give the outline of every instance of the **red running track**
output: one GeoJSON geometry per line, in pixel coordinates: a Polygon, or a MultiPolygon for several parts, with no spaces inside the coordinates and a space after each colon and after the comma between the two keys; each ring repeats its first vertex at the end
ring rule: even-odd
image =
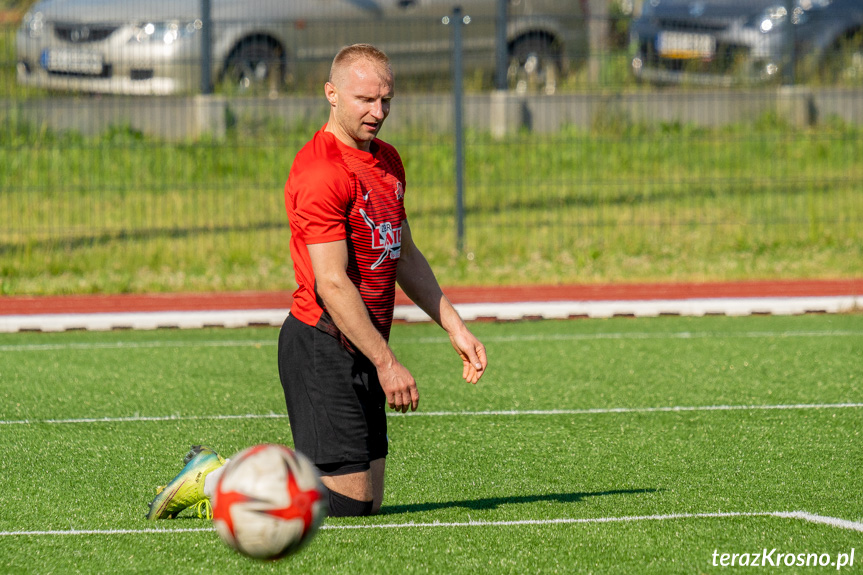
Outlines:
{"type": "MultiPolygon", "coordinates": [[[[453,303],[511,303],[524,302],[677,300],[715,298],[802,297],[863,295],[863,278],[840,280],[745,281],[737,282],[612,284],[465,287],[452,287],[443,289],[453,303]]],[[[205,311],[290,308],[292,300],[291,291],[279,292],[235,292],[192,294],[144,294],[45,296],[14,296],[0,297],[0,315],[17,315],[181,311],[205,311]]],[[[411,303],[402,293],[397,292],[396,305],[411,303]]]]}

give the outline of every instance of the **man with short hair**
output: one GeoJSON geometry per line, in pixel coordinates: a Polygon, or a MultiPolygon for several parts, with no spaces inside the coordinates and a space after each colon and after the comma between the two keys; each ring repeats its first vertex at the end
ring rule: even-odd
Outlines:
{"type": "Polygon", "coordinates": [[[387,56],[372,46],[363,44],[345,47],[334,59],[324,93],[330,105],[329,121],[296,156],[286,185],[285,200],[292,233],[291,250],[298,286],[291,311],[280,333],[279,366],[296,448],[314,460],[330,493],[330,515],[366,515],[378,512],[383,498],[385,459],[387,452],[385,403],[397,411],[416,410],[419,398],[416,382],[408,369],[399,362],[388,343],[393,314],[396,283],[422,309],[446,330],[463,363],[463,379],[476,384],[487,367],[485,348],[469,330],[443,294],[428,263],[414,243],[404,210],[405,172],[397,150],[377,138],[394,96],[394,75],[387,56]]]}
{"type": "MultiPolygon", "coordinates": [[[[314,461],[329,492],[328,504],[330,516],[359,516],[377,513],[383,500],[385,465],[388,447],[385,403],[397,411],[417,410],[419,398],[417,385],[409,370],[399,362],[388,343],[393,314],[396,285],[447,332],[463,363],[462,378],[475,385],[487,369],[485,346],[472,334],[442,291],[427,261],[414,243],[404,208],[405,171],[396,149],[376,137],[389,113],[394,91],[394,76],[388,57],[372,45],[359,44],[346,47],[335,56],[324,91],[331,108],[328,121],[296,155],[285,188],[285,202],[291,229],[290,246],[297,284],[291,311],[279,334],[278,365],[296,449],[314,461]]],[[[206,447],[188,455],[186,467],[150,506],[152,518],[171,516],[211,494],[223,461],[206,447]]]]}

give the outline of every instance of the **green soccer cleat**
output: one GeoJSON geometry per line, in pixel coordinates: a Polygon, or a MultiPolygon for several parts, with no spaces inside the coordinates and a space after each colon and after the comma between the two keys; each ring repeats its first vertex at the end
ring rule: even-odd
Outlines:
{"type": "Polygon", "coordinates": [[[192,447],[184,459],[185,466],[179,474],[167,485],[158,489],[157,495],[149,505],[148,520],[175,518],[179,512],[208,498],[204,494],[204,486],[205,478],[209,473],[222,466],[226,461],[217,453],[208,447],[198,445],[192,447]]]}

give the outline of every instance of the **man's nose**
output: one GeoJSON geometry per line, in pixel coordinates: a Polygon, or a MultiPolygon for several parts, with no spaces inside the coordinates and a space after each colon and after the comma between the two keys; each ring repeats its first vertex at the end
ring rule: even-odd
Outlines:
{"type": "Polygon", "coordinates": [[[385,105],[382,100],[376,100],[372,105],[371,114],[375,119],[380,120],[384,119],[386,115],[385,105]]]}

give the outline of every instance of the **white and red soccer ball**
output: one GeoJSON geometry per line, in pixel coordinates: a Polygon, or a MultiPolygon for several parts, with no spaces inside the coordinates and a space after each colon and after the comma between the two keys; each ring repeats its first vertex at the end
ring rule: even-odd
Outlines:
{"type": "Polygon", "coordinates": [[[213,518],[217,532],[225,543],[241,553],[254,558],[272,560],[284,557],[295,551],[312,538],[327,514],[327,498],[314,465],[303,455],[284,446],[275,444],[260,444],[245,449],[231,457],[218,481],[212,498],[213,518]]]}

